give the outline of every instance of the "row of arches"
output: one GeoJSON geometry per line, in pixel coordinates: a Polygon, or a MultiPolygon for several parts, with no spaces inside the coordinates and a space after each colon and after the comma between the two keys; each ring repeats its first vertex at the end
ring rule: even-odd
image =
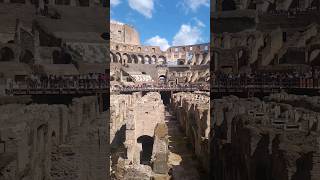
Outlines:
{"type": "Polygon", "coordinates": [[[15,61],[16,57],[18,57],[19,61],[19,62],[23,63],[30,64],[34,63],[34,57],[33,53],[29,50],[24,50],[20,52],[20,54],[15,53],[15,52],[12,48],[8,47],[2,47],[0,50],[0,62],[6,62],[15,61]]]}
{"type": "Polygon", "coordinates": [[[166,57],[161,55],[162,56],[158,56],[158,57],[154,55],[150,56],[151,55],[132,54],[124,53],[122,54],[118,52],[116,53],[110,52],[110,58],[112,63],[131,64],[166,64],[167,62],[166,57]]]}
{"type": "MultiPolygon", "coordinates": [[[[16,61],[16,57],[20,63],[33,64],[35,63],[34,55],[33,54],[30,50],[23,50],[19,53],[15,52],[12,48],[8,47],[2,47],[0,50],[0,62],[12,62],[16,61]]],[[[52,53],[52,63],[55,64],[68,64],[72,63],[72,57],[69,53],[65,52],[57,51],[59,50],[54,50],[52,53]]]]}

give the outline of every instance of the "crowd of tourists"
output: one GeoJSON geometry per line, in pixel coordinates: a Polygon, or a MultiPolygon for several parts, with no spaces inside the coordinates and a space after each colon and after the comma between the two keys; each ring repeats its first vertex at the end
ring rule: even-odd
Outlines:
{"type": "Polygon", "coordinates": [[[165,89],[166,88],[190,88],[205,89],[209,87],[209,85],[207,84],[193,84],[189,83],[179,84],[172,84],[174,85],[166,84],[148,83],[144,83],[144,84],[126,85],[117,85],[112,88],[117,89],[133,89],[142,88],[146,89],[161,88],[165,89]]]}
{"type": "Polygon", "coordinates": [[[272,86],[295,87],[320,87],[320,71],[316,70],[305,72],[296,72],[298,71],[290,72],[257,72],[248,74],[242,73],[244,74],[240,74],[224,73],[220,72],[212,74],[212,83],[216,86],[242,86],[255,85],[260,86],[258,85],[272,86]]]}
{"type": "Polygon", "coordinates": [[[36,74],[32,74],[28,76],[22,81],[17,82],[9,81],[9,86],[12,86],[11,87],[15,85],[21,86],[25,86],[28,88],[34,89],[38,89],[43,88],[41,89],[60,88],[106,88],[108,83],[109,79],[107,75],[102,73],[88,73],[90,74],[76,75],[56,75],[36,74]]]}
{"type": "Polygon", "coordinates": [[[319,8],[318,6],[313,6],[315,7],[303,8],[292,8],[288,10],[275,10],[277,9],[269,11],[272,15],[277,15],[281,16],[286,15],[291,16],[295,15],[300,14],[311,12],[316,12],[320,9],[319,8]]]}

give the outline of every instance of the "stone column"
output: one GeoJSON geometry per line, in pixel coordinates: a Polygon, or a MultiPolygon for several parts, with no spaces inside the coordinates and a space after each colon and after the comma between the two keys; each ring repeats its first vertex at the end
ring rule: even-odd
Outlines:
{"type": "Polygon", "coordinates": [[[157,174],[167,174],[168,172],[168,157],[169,153],[168,146],[168,128],[165,123],[158,123],[156,126],[154,134],[154,142],[152,156],[153,172],[157,174]]]}
{"type": "Polygon", "coordinates": [[[143,150],[142,145],[142,143],[135,143],[135,148],[136,146],[133,159],[133,163],[136,164],[140,164],[140,154],[143,150]]]}

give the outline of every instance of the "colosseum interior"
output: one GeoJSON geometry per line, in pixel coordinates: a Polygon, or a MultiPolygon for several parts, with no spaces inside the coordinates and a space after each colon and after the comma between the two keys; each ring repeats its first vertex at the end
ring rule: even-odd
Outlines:
{"type": "Polygon", "coordinates": [[[106,37],[105,18],[106,2],[100,1],[85,0],[55,1],[5,0],[0,2],[0,113],[0,180],[100,180],[109,178],[108,170],[109,132],[107,117],[109,113],[109,107],[107,98],[108,94],[105,81],[97,82],[98,78],[87,80],[83,77],[95,75],[101,77],[110,73],[107,64],[108,49],[106,37]]]}
{"type": "Polygon", "coordinates": [[[209,43],[175,47],[171,47],[164,51],[156,46],[146,46],[139,43],[139,34],[133,26],[111,21],[111,47],[110,56],[111,60],[110,71],[111,94],[110,101],[110,116],[111,168],[111,179],[161,179],[194,180],[207,179],[209,172],[209,163],[208,159],[209,151],[210,117],[210,101],[209,92],[210,72],[209,68],[210,58],[209,43]]]}
{"type": "Polygon", "coordinates": [[[319,13],[320,5],[318,0],[305,1],[293,0],[253,1],[237,0],[214,0],[211,9],[212,35],[211,35],[213,58],[211,62],[211,109],[210,156],[211,179],[218,180],[319,180],[319,175],[319,107],[319,47],[319,13]]]}

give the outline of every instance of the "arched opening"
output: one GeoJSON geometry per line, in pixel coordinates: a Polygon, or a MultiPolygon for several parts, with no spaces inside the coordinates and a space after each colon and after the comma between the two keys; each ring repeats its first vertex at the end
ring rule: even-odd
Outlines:
{"type": "Polygon", "coordinates": [[[157,59],[155,55],[151,57],[151,64],[156,64],[157,63],[157,59]]]}
{"type": "Polygon", "coordinates": [[[101,37],[105,40],[109,40],[110,36],[109,33],[105,32],[101,34],[101,37]]]}
{"type": "Polygon", "coordinates": [[[126,55],[128,59],[127,62],[128,63],[132,63],[132,59],[128,54],[126,55]]]}
{"type": "Polygon", "coordinates": [[[60,58],[61,60],[60,53],[60,52],[56,50],[54,52],[53,50],[52,56],[53,60],[53,64],[60,64],[60,58]]]}
{"type": "Polygon", "coordinates": [[[132,63],[130,56],[127,54],[123,54],[123,62],[124,64],[131,63],[132,63]]]}
{"type": "Polygon", "coordinates": [[[1,49],[0,52],[0,61],[12,61],[14,58],[14,54],[13,50],[7,47],[5,47],[1,49]]]}
{"type": "Polygon", "coordinates": [[[171,96],[171,92],[169,91],[162,91],[160,92],[161,98],[165,106],[168,106],[170,103],[171,96]]]}
{"type": "Polygon", "coordinates": [[[154,139],[152,137],[145,135],[141,136],[137,139],[137,142],[141,144],[142,147],[142,151],[140,153],[140,164],[149,165],[151,165],[151,159],[153,147],[154,139]]]}
{"type": "Polygon", "coordinates": [[[133,62],[136,64],[138,64],[139,61],[136,55],[132,55],[133,62]]]}
{"type": "Polygon", "coordinates": [[[143,56],[142,55],[138,55],[138,59],[139,63],[144,64],[145,64],[145,61],[143,56]]]}
{"type": "Polygon", "coordinates": [[[68,53],[64,53],[63,56],[63,64],[71,64],[72,62],[72,56],[68,53]]]}
{"type": "Polygon", "coordinates": [[[152,62],[151,57],[147,55],[146,57],[145,55],[145,63],[148,64],[152,64],[152,62]]]}
{"type": "Polygon", "coordinates": [[[114,55],[111,53],[110,54],[110,62],[113,62],[114,55]]]}
{"type": "Polygon", "coordinates": [[[178,59],[177,62],[178,65],[184,65],[184,62],[186,62],[182,59],[178,59]]]}
{"type": "Polygon", "coordinates": [[[158,64],[162,65],[166,64],[166,60],[165,57],[161,56],[158,58],[158,64]]]}
{"type": "Polygon", "coordinates": [[[116,58],[114,62],[115,63],[121,63],[122,59],[121,61],[121,57],[120,53],[116,53],[116,58]]]}
{"type": "Polygon", "coordinates": [[[47,137],[48,126],[44,124],[42,125],[40,125],[37,129],[37,142],[36,151],[39,152],[44,152],[45,150],[46,145],[47,137]]]}
{"type": "Polygon", "coordinates": [[[20,57],[20,61],[21,63],[32,64],[34,63],[34,57],[32,53],[33,52],[28,51],[30,50],[25,50],[27,51],[24,51],[23,55],[20,57]]]}
{"type": "Polygon", "coordinates": [[[165,84],[166,83],[166,79],[167,79],[165,75],[160,75],[159,78],[159,84],[165,84]]]}
{"type": "Polygon", "coordinates": [[[52,131],[51,136],[51,143],[52,147],[56,146],[57,144],[57,139],[55,131],[52,131]]]}
{"type": "Polygon", "coordinates": [[[68,53],[62,53],[57,50],[55,50],[54,52],[53,50],[52,56],[53,60],[53,64],[71,64],[72,62],[72,56],[68,53]]]}

